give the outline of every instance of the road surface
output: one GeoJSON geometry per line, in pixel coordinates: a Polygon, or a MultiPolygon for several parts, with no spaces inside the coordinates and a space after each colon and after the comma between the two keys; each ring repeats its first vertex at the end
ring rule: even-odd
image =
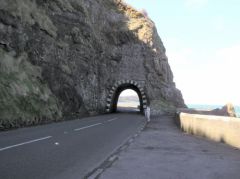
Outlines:
{"type": "Polygon", "coordinates": [[[51,179],[66,179],[64,178],[71,179],[81,178],[86,175],[89,171],[97,166],[128,138],[139,130],[144,123],[144,118],[142,115],[134,114],[119,113],[86,118],[77,120],[51,124],[28,128],[24,128],[16,130],[4,132],[0,132],[0,178],[7,179],[13,178],[24,179],[51,179]]]}

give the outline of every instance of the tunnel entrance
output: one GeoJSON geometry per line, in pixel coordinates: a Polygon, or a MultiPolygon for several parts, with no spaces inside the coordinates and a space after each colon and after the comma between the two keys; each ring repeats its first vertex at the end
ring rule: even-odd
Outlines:
{"type": "Polygon", "coordinates": [[[130,89],[125,89],[127,90],[122,91],[119,96],[117,102],[117,107],[116,111],[119,112],[140,112],[140,101],[138,95],[134,90],[130,89]]]}
{"type": "Polygon", "coordinates": [[[144,108],[145,110],[147,106],[147,102],[145,93],[143,87],[136,82],[137,81],[129,80],[123,80],[115,83],[114,85],[110,90],[108,95],[107,102],[106,111],[109,112],[117,112],[118,110],[118,105],[119,97],[122,92],[126,90],[132,90],[137,94],[139,103],[138,106],[138,108],[140,112],[144,112],[144,108]]]}

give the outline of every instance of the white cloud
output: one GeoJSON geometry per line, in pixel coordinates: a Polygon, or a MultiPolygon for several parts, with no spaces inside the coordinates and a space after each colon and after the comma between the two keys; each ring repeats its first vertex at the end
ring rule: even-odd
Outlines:
{"type": "Polygon", "coordinates": [[[226,25],[226,20],[222,17],[215,17],[214,19],[213,17],[212,24],[213,30],[220,32],[224,32],[222,31],[226,30],[227,24],[226,25]]]}
{"type": "Polygon", "coordinates": [[[181,48],[183,49],[178,49],[174,51],[171,51],[171,50],[167,52],[168,58],[169,56],[171,60],[172,59],[176,60],[177,64],[178,62],[180,66],[180,64],[185,64],[191,62],[191,58],[193,54],[193,49],[191,48],[181,48]]]}
{"type": "Polygon", "coordinates": [[[173,48],[168,48],[167,54],[169,58],[169,62],[174,74],[177,87],[182,91],[184,99],[187,104],[220,104],[224,105],[228,102],[231,102],[236,105],[240,105],[240,79],[239,81],[240,73],[240,42],[239,45],[235,45],[231,47],[222,48],[202,55],[198,50],[190,48],[181,48],[174,45],[170,46],[173,48]]]}
{"type": "Polygon", "coordinates": [[[185,0],[185,6],[190,9],[202,8],[203,7],[206,5],[207,5],[208,1],[209,0],[185,0]]]}
{"type": "Polygon", "coordinates": [[[215,55],[215,67],[213,63],[211,66],[216,69],[216,73],[215,77],[219,79],[216,82],[219,92],[220,90],[223,95],[221,97],[236,104],[240,104],[240,79],[239,81],[240,73],[240,45],[236,45],[234,46],[217,50],[216,54],[215,55]]]}
{"type": "Polygon", "coordinates": [[[235,64],[239,65],[237,66],[239,69],[240,61],[240,44],[238,45],[236,45],[231,47],[220,49],[216,52],[216,57],[221,60],[221,61],[226,62],[230,65],[237,65],[235,64]]]}

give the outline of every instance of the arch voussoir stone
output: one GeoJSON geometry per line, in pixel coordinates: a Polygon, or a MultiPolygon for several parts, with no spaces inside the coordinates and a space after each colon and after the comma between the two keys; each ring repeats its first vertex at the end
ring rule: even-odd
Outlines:
{"type": "MultiPolygon", "coordinates": [[[[107,98],[106,105],[106,112],[111,112],[111,109],[114,101],[113,101],[115,97],[114,98],[116,92],[120,87],[123,88],[123,86],[134,86],[134,88],[138,89],[139,93],[139,95],[142,97],[138,99],[142,100],[141,101],[140,104],[142,104],[142,109],[146,109],[147,107],[147,99],[146,94],[142,85],[140,85],[137,81],[133,80],[125,80],[127,79],[123,80],[116,81],[110,90],[107,98]]],[[[128,89],[128,87],[125,88],[128,89]]],[[[118,93],[117,95],[119,95],[118,93]]]]}

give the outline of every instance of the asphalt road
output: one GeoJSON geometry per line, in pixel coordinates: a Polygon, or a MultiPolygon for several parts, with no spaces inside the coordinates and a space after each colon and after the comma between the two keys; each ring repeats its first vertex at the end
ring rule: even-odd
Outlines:
{"type": "Polygon", "coordinates": [[[5,179],[54,179],[74,179],[81,178],[98,165],[128,138],[139,130],[144,123],[144,116],[137,114],[115,113],[117,114],[112,114],[99,116],[64,122],[51,124],[28,128],[24,128],[0,133],[0,178],[5,179]]]}

